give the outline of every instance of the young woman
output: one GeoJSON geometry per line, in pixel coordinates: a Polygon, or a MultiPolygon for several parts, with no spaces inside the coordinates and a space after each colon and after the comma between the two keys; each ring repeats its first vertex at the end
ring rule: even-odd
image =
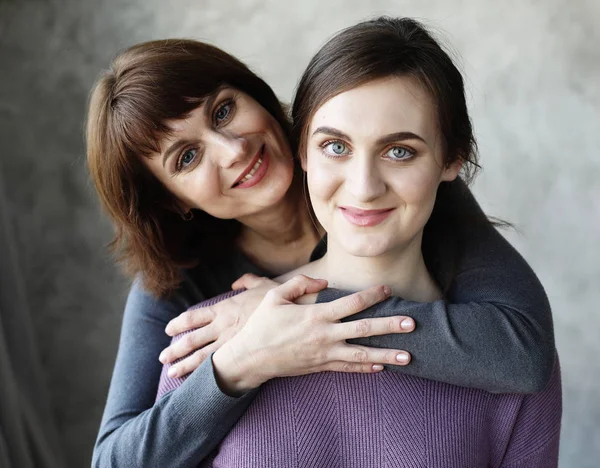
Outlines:
{"type": "MultiPolygon", "coordinates": [[[[308,190],[316,217],[327,232],[327,254],[285,276],[309,286],[307,277],[324,278],[334,288],[320,291],[317,302],[339,298],[343,290],[356,290],[385,282],[390,285],[393,294],[418,302],[439,302],[453,277],[435,278],[428,261],[441,242],[449,255],[444,261],[455,257],[470,225],[486,221],[447,199],[457,182],[459,171],[477,163],[460,74],[430,35],[414,20],[382,18],[353,26],[335,36],[315,55],[301,81],[293,109],[302,167],[306,170],[308,190]],[[436,238],[436,244],[423,244],[426,237],[436,238]]],[[[212,467],[272,467],[293,466],[362,467],[557,467],[561,412],[560,372],[557,363],[549,385],[537,395],[497,394],[389,372],[368,376],[328,372],[287,379],[271,379],[282,374],[276,364],[283,358],[273,330],[262,326],[265,318],[275,319],[267,303],[292,303],[298,297],[285,285],[276,288],[239,332],[215,354],[214,362],[221,362],[236,375],[253,375],[250,388],[266,382],[255,401],[222,443],[212,467]],[[224,362],[216,355],[226,350],[224,362]],[[413,443],[398,444],[399,438],[413,443]]],[[[470,328],[477,333],[477,320],[470,328]]]]}
{"type": "MultiPolygon", "coordinates": [[[[409,350],[414,359],[404,370],[419,376],[496,391],[535,391],[543,389],[550,376],[554,360],[552,321],[546,297],[532,270],[489,224],[474,224],[467,237],[464,254],[454,266],[457,276],[448,284],[447,301],[416,303],[395,297],[367,311],[371,317],[356,324],[341,324],[337,321],[383,301],[391,292],[380,285],[330,303],[312,305],[273,303],[273,292],[259,310],[269,309],[269,315],[252,313],[254,328],[274,332],[268,352],[273,359],[260,375],[229,363],[232,347],[221,348],[228,336],[212,336],[214,357],[203,362],[180,388],[153,405],[161,369],[157,355],[170,343],[163,327],[192,304],[227,291],[237,278],[248,272],[271,277],[307,263],[323,232],[314,227],[302,193],[302,179],[289,142],[289,124],[272,90],[237,60],[212,46],[192,41],[160,41],[138,45],[121,54],[97,84],[91,96],[87,130],[89,168],[104,205],[116,225],[116,244],[130,273],[137,276],[127,302],[116,365],[94,454],[94,466],[192,466],[211,452],[253,400],[258,378],[311,373],[327,370],[374,373],[373,364],[407,364],[409,350]],[[405,334],[402,325],[408,317],[409,331],[419,324],[414,332],[405,334]],[[361,337],[351,345],[345,340],[361,337]]],[[[238,327],[224,327],[237,332],[271,287],[260,286],[223,302],[214,323],[222,316],[231,317],[228,309],[239,311],[238,327]]],[[[290,280],[281,287],[294,297],[324,289],[324,281],[290,280]]],[[[462,184],[449,199],[480,216],[481,210],[462,184]]],[[[432,258],[432,269],[441,279],[452,273],[442,261],[446,249],[440,249],[440,258],[432,258]]],[[[206,340],[206,327],[189,334],[188,346],[206,340]]],[[[194,314],[187,314],[190,328],[199,325],[194,314]]]]}

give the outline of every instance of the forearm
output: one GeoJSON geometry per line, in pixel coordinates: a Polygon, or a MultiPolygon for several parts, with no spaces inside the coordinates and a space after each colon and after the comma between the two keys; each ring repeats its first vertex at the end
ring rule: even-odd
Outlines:
{"type": "Polygon", "coordinates": [[[387,366],[390,370],[458,385],[479,388],[494,392],[534,392],[543,389],[550,376],[554,360],[554,338],[517,311],[499,305],[479,303],[465,304],[447,304],[442,301],[431,303],[415,303],[391,297],[386,303],[387,307],[376,307],[353,316],[351,320],[365,317],[407,315],[413,318],[418,326],[411,334],[393,334],[352,340],[353,343],[383,348],[404,349],[411,353],[412,359],[408,366],[387,366]]]}
{"type": "Polygon", "coordinates": [[[137,281],[129,295],[123,319],[119,349],[102,422],[93,455],[93,467],[134,466],[195,466],[212,451],[248,405],[252,395],[248,394],[241,398],[232,398],[221,392],[215,381],[211,359],[189,376],[188,383],[155,403],[161,368],[158,356],[171,339],[164,332],[166,324],[181,311],[182,303],[160,300],[146,293],[137,281]]]}
{"type": "Polygon", "coordinates": [[[215,448],[241,416],[253,399],[257,392],[249,392],[237,398],[229,397],[221,391],[215,380],[211,359],[204,362],[178,389],[164,396],[152,407],[121,424],[117,421],[109,421],[104,425],[105,429],[98,440],[94,452],[93,467],[132,466],[196,467],[215,448]],[[132,451],[132,441],[138,442],[132,451]]]}

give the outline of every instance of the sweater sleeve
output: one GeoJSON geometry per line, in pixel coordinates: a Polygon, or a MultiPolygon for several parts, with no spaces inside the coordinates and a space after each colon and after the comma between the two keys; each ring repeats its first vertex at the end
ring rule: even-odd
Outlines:
{"type": "Polygon", "coordinates": [[[558,464],[559,444],[562,413],[562,400],[561,383],[559,362],[557,357],[549,383],[543,391],[535,394],[525,396],[512,431],[511,436],[500,468],[556,468],[558,464]]]}
{"type": "MultiPolygon", "coordinates": [[[[471,226],[463,255],[457,267],[457,275],[448,296],[449,302],[416,303],[395,297],[353,316],[349,320],[370,317],[405,315],[413,317],[417,326],[414,332],[407,334],[397,334],[353,340],[354,343],[382,348],[403,349],[412,353],[412,362],[406,367],[390,366],[395,371],[463,386],[480,388],[492,392],[507,392],[528,393],[542,390],[549,380],[553,367],[555,351],[551,310],[544,290],[537,277],[523,258],[497,231],[492,225],[487,223],[471,226]]],[[[460,203],[467,203],[473,212],[482,212],[470,191],[463,184],[460,203]]],[[[320,298],[331,300],[341,294],[321,293],[320,298]]]]}
{"type": "Polygon", "coordinates": [[[180,311],[175,303],[156,299],[144,291],[137,281],[130,292],[125,310],[118,353],[104,413],[92,460],[92,467],[143,466],[196,467],[201,460],[208,456],[241,416],[255,396],[255,392],[250,392],[238,398],[229,397],[222,392],[215,381],[211,359],[207,359],[186,381],[177,391],[170,393],[154,404],[162,366],[157,356],[170,343],[170,338],[163,332],[167,322],[180,311]]]}

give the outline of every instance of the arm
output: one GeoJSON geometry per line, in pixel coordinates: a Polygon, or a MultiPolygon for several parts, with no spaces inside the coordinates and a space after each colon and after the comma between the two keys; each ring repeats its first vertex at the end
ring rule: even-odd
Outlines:
{"type": "MultiPolygon", "coordinates": [[[[493,392],[533,392],[542,390],[550,378],[554,361],[555,351],[551,310],[543,288],[533,271],[515,249],[489,223],[472,226],[449,298],[450,302],[416,303],[393,297],[351,318],[405,315],[412,317],[418,326],[412,334],[378,336],[354,341],[360,344],[378,347],[406,349],[413,357],[410,366],[389,368],[405,373],[458,385],[481,388],[493,392]]],[[[481,212],[481,208],[462,181],[457,202],[468,204],[467,209],[473,212],[481,212]]],[[[335,293],[328,300],[338,297],[335,293]]]]}
{"type": "Polygon", "coordinates": [[[125,311],[118,354],[103,418],[93,455],[92,467],[135,466],[145,466],[194,467],[215,448],[251,402],[256,392],[249,392],[239,398],[232,398],[221,392],[214,378],[212,362],[209,358],[190,376],[177,392],[173,392],[154,404],[161,369],[161,365],[157,358],[161,350],[169,344],[170,339],[164,332],[164,328],[169,319],[176,316],[180,309],[172,302],[157,300],[145,292],[138,282],[135,282],[129,295],[125,311]]]}

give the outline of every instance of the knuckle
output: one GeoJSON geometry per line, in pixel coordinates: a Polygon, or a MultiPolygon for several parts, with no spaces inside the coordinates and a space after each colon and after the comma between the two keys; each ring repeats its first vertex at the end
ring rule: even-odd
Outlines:
{"type": "Polygon", "coordinates": [[[354,365],[351,363],[344,363],[341,368],[341,372],[353,372],[354,370],[354,365]]]}
{"type": "Polygon", "coordinates": [[[368,336],[368,335],[371,330],[371,323],[368,321],[364,319],[355,322],[355,329],[357,336],[359,336],[363,337],[368,336]]]}
{"type": "Polygon", "coordinates": [[[355,350],[353,354],[354,360],[357,362],[363,363],[367,362],[368,358],[368,357],[367,353],[363,350],[355,350]]]}
{"type": "Polygon", "coordinates": [[[300,274],[293,277],[292,280],[293,281],[299,284],[301,284],[308,279],[307,278],[305,275],[302,275],[300,274]]]}
{"type": "Polygon", "coordinates": [[[194,353],[194,358],[199,365],[201,363],[207,358],[207,354],[205,350],[199,350],[194,353]]]}
{"type": "Polygon", "coordinates": [[[366,306],[367,304],[366,300],[362,294],[357,294],[352,297],[351,302],[351,307],[356,310],[362,310],[367,307],[366,306]]]}
{"type": "Polygon", "coordinates": [[[194,320],[194,314],[192,310],[188,310],[182,314],[182,321],[185,327],[188,328],[193,326],[194,320]]]}
{"type": "Polygon", "coordinates": [[[268,291],[267,292],[264,297],[267,300],[273,302],[277,298],[280,291],[278,291],[278,288],[275,288],[268,291]]]}
{"type": "Polygon", "coordinates": [[[190,349],[194,347],[195,345],[194,333],[191,333],[186,335],[181,339],[181,346],[186,349],[190,349]]]}

